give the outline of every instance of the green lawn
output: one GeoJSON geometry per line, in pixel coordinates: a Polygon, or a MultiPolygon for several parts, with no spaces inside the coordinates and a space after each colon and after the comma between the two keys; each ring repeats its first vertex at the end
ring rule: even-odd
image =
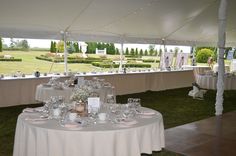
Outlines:
{"type": "MultiPolygon", "coordinates": [[[[117,103],[126,103],[128,97],[137,97],[141,98],[142,106],[148,107],[156,110],[162,113],[164,121],[164,125],[165,129],[188,123],[199,120],[214,116],[215,110],[215,101],[216,91],[209,90],[206,94],[204,100],[199,100],[193,99],[187,95],[191,88],[183,88],[177,89],[164,91],[154,92],[149,91],[144,93],[133,94],[120,96],[117,96],[117,103]]],[[[40,105],[26,105],[22,106],[16,106],[12,107],[0,108],[0,156],[11,156],[13,148],[14,140],[14,136],[17,117],[22,110],[27,107],[35,107],[40,105]]],[[[236,96],[236,90],[232,91],[224,91],[224,113],[231,111],[236,110],[236,104],[235,106],[236,96]]],[[[180,156],[179,154],[173,153],[165,150],[161,152],[154,152],[152,156],[180,156]]]]}
{"type": "MultiPolygon", "coordinates": [[[[58,72],[63,73],[64,69],[64,64],[62,63],[54,63],[46,61],[36,59],[35,57],[44,54],[48,52],[44,51],[46,52],[31,51],[27,52],[19,51],[10,52],[6,51],[1,53],[0,54],[1,55],[10,55],[14,57],[15,58],[22,58],[22,62],[7,62],[1,61],[0,64],[0,73],[7,74],[13,74],[17,71],[21,71],[23,73],[28,74],[32,74],[35,70],[39,70],[42,73],[46,72],[48,73],[50,69],[51,66],[53,65],[52,71],[50,71],[54,73],[58,72]]],[[[84,72],[91,71],[95,69],[96,68],[89,64],[68,64],[68,69],[70,69],[74,72],[79,72],[77,71],[84,72]]]]}
{"type": "MultiPolygon", "coordinates": [[[[48,53],[47,51],[31,51],[27,52],[21,51],[5,51],[0,53],[0,55],[10,55],[14,57],[15,58],[21,58],[23,62],[10,62],[0,61],[0,74],[12,75],[19,71],[26,74],[32,74],[37,70],[41,72],[42,73],[47,73],[49,72],[51,67],[52,67],[51,73],[63,73],[64,71],[64,63],[54,63],[46,61],[36,59],[35,57],[38,56],[48,53]]],[[[70,63],[72,64],[68,64],[68,70],[69,68],[72,72],[76,72],[107,71],[111,69],[103,69],[96,67],[95,67],[90,64],[74,63],[70,63]]],[[[118,60],[120,56],[118,55],[107,55],[107,57],[112,59],[116,59],[118,60]]],[[[159,67],[159,63],[150,63],[152,67],[153,68],[157,68],[159,67]]],[[[155,56],[145,56],[142,58],[149,59],[155,59],[155,56]]],[[[98,55],[94,54],[89,54],[90,57],[99,57],[98,55]]],[[[71,56],[77,55],[81,55],[82,54],[75,53],[73,54],[68,54],[71,56]]],[[[229,65],[230,62],[226,60],[225,63],[229,65]]],[[[205,64],[197,63],[199,64],[197,65],[207,65],[205,64]]],[[[190,58],[189,60],[189,65],[190,63],[190,58]]]]}
{"type": "MultiPolygon", "coordinates": [[[[10,55],[14,57],[15,58],[21,58],[23,62],[9,62],[1,61],[0,64],[0,74],[4,74],[11,75],[15,74],[17,71],[21,71],[23,73],[28,74],[32,74],[37,70],[41,72],[42,73],[47,73],[50,71],[51,65],[52,67],[51,73],[63,73],[64,71],[64,63],[54,63],[46,61],[36,59],[35,57],[38,56],[48,53],[47,51],[31,51],[27,52],[21,51],[5,51],[0,53],[0,55],[10,55]]],[[[96,67],[95,67],[90,64],[74,63],[70,63],[72,64],[68,64],[68,69],[69,69],[73,72],[84,72],[99,71],[103,70],[106,71],[111,69],[103,69],[96,67]]],[[[120,55],[107,55],[108,58],[115,59],[119,59],[120,55]]],[[[89,54],[89,57],[100,57],[97,55],[93,54],[89,54]]],[[[151,63],[152,67],[157,67],[157,64],[151,63]]],[[[77,53],[75,54],[70,54],[70,56],[78,55],[82,55],[77,53]]]]}

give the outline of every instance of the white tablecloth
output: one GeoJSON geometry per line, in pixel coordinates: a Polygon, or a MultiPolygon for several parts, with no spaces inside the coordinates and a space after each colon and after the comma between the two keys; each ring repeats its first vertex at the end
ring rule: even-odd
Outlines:
{"type": "Polygon", "coordinates": [[[57,120],[50,120],[38,123],[34,123],[24,119],[30,115],[29,113],[23,113],[19,115],[16,128],[13,156],[138,156],[142,153],[152,153],[152,151],[160,151],[165,145],[163,120],[162,115],[157,111],[156,114],[150,118],[137,118],[138,123],[130,127],[118,127],[111,123],[99,123],[88,127],[84,127],[80,130],[72,130],[59,126],[57,120]]]}
{"type": "Polygon", "coordinates": [[[41,101],[44,102],[50,99],[51,96],[62,96],[64,97],[66,102],[69,102],[70,101],[70,97],[72,93],[73,89],[74,88],[70,87],[63,89],[55,89],[51,87],[47,87],[40,84],[41,85],[38,85],[36,89],[35,98],[37,101],[41,101]]]}
{"type": "MultiPolygon", "coordinates": [[[[217,76],[209,75],[197,75],[197,82],[201,88],[207,89],[211,89],[216,90],[217,88],[217,76]]],[[[236,77],[234,76],[225,76],[224,79],[224,90],[236,90],[236,77]]]]}
{"type": "MultiPolygon", "coordinates": [[[[63,89],[55,89],[51,87],[44,86],[41,84],[36,87],[35,100],[43,102],[45,102],[51,98],[49,97],[56,96],[60,96],[64,97],[65,101],[66,102],[70,102],[70,98],[72,94],[74,87],[70,87],[63,89]]],[[[97,90],[97,91],[99,95],[101,103],[102,102],[104,102],[106,98],[106,95],[110,88],[106,87],[104,87],[102,88],[97,90]]]]}
{"type": "MultiPolygon", "coordinates": [[[[105,80],[106,81],[111,83],[115,87],[115,91],[116,95],[120,95],[137,93],[144,92],[149,90],[154,91],[158,91],[162,90],[179,88],[192,86],[192,84],[194,81],[193,70],[182,70],[180,71],[170,71],[151,72],[137,73],[117,74],[111,73],[113,74],[106,74],[100,75],[96,74],[90,75],[89,74],[85,75],[76,75],[82,77],[83,76],[87,79],[91,79],[95,76],[105,80]]],[[[37,85],[48,82],[51,77],[45,77],[43,76],[39,78],[26,77],[24,78],[9,78],[5,77],[4,79],[0,79],[0,107],[4,107],[17,105],[28,104],[36,103],[35,96],[37,85]]],[[[61,77],[59,81],[65,81],[69,77],[61,77]]]]}

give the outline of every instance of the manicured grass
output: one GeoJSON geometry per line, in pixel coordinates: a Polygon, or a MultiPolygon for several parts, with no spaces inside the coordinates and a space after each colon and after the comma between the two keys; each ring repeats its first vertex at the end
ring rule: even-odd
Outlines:
{"type": "MultiPolygon", "coordinates": [[[[0,53],[0,55],[10,55],[14,57],[15,58],[21,58],[23,62],[10,62],[0,61],[0,74],[4,74],[11,75],[15,74],[18,70],[25,74],[32,74],[37,70],[41,72],[42,73],[47,73],[49,72],[51,67],[52,67],[51,73],[63,73],[64,71],[64,63],[54,63],[42,60],[39,60],[35,58],[37,56],[44,55],[49,52],[47,51],[30,51],[26,52],[22,51],[5,51],[0,53]]],[[[111,70],[109,69],[104,69],[93,66],[91,64],[75,63],[68,63],[68,69],[69,69],[73,72],[87,72],[96,71],[98,72],[111,70]]],[[[120,55],[107,55],[108,58],[119,60],[120,55]]],[[[93,57],[98,58],[101,56],[94,54],[88,54],[89,57],[93,57]]],[[[73,54],[69,54],[70,57],[77,55],[81,56],[81,54],[79,53],[75,53],[73,54]]],[[[157,64],[151,63],[152,67],[157,67],[157,64]]]]}
{"type": "MultiPolygon", "coordinates": [[[[19,51],[3,51],[5,52],[1,52],[0,55],[10,55],[14,57],[15,58],[22,58],[22,62],[0,62],[0,73],[7,74],[11,75],[12,74],[16,73],[16,71],[20,71],[23,73],[28,74],[32,74],[35,70],[39,70],[42,73],[49,72],[51,66],[53,66],[51,73],[58,73],[56,72],[63,73],[64,71],[64,63],[54,63],[37,59],[34,57],[42,55],[49,52],[43,51],[31,51],[27,52],[19,51]]],[[[70,69],[74,72],[85,72],[92,71],[96,68],[89,64],[68,64],[68,69],[70,69]]]]}
{"type": "MultiPolygon", "coordinates": [[[[209,90],[206,94],[204,100],[199,100],[193,99],[187,95],[191,88],[183,88],[179,89],[155,92],[147,91],[149,92],[127,95],[121,96],[117,96],[117,103],[126,103],[128,97],[136,97],[141,98],[142,102],[142,106],[148,107],[156,110],[162,113],[163,116],[165,129],[176,126],[214,116],[215,108],[215,101],[216,91],[209,90]]],[[[0,156],[11,156],[13,148],[14,140],[15,128],[18,114],[26,107],[36,107],[41,105],[25,105],[23,106],[16,106],[12,107],[0,108],[0,156]]],[[[236,104],[235,106],[236,96],[236,91],[224,91],[224,112],[236,110],[236,104]]],[[[181,155],[168,151],[164,150],[161,152],[153,152],[153,156],[179,156],[181,155]]]]}
{"type": "MultiPolygon", "coordinates": [[[[141,98],[142,106],[148,107],[156,110],[162,113],[164,120],[164,125],[165,129],[188,123],[199,120],[207,118],[215,115],[215,101],[216,91],[208,90],[205,95],[204,100],[198,100],[188,96],[188,92],[193,88],[183,88],[177,89],[157,92],[147,91],[149,92],[127,95],[117,97],[117,101],[120,103],[127,103],[127,98],[132,97],[141,98]]],[[[236,109],[236,103],[235,105],[236,97],[236,90],[232,91],[224,91],[224,112],[228,112],[236,109]]]]}

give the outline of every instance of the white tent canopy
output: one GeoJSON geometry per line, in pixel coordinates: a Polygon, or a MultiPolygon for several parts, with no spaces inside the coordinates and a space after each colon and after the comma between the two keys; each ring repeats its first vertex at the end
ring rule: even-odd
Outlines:
{"type": "MultiPolygon", "coordinates": [[[[0,37],[20,38],[55,39],[61,39],[60,31],[65,31],[69,32],[68,40],[94,41],[98,41],[120,43],[136,43],[161,44],[163,39],[165,39],[165,44],[180,45],[217,45],[218,33],[218,16],[219,0],[65,0],[1,0],[0,11],[0,37]]],[[[229,46],[236,46],[236,21],[234,16],[236,15],[236,0],[228,0],[228,14],[227,27],[226,31],[227,35],[226,44],[229,46]]]]}

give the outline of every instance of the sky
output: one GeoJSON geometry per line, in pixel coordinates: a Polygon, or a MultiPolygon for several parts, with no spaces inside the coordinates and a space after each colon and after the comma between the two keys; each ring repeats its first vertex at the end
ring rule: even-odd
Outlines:
{"type": "MultiPolygon", "coordinates": [[[[42,48],[50,48],[50,44],[51,40],[35,39],[27,39],[28,42],[31,48],[35,47],[42,48]]],[[[132,48],[136,49],[134,48],[142,49],[144,50],[149,48],[149,44],[124,44],[124,50],[125,50],[127,46],[130,50],[132,48]]],[[[183,52],[190,53],[191,47],[187,46],[175,46],[168,45],[167,47],[166,45],[167,51],[168,51],[172,49],[173,50],[177,47],[181,50],[183,50],[183,52]]],[[[3,38],[3,44],[7,44],[9,47],[10,43],[10,38],[3,38]]],[[[155,49],[160,49],[160,47],[163,48],[163,46],[161,45],[157,45],[156,44],[155,49]]],[[[121,45],[119,44],[115,44],[115,47],[119,49],[121,49],[121,45]]],[[[14,40],[21,40],[23,39],[14,38],[14,40]]]]}

